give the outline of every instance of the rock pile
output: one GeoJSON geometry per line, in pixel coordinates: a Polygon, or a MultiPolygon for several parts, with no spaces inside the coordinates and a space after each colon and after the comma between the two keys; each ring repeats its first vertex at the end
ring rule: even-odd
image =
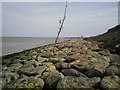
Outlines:
{"type": "Polygon", "coordinates": [[[98,43],[95,43],[81,39],[72,39],[70,40],[64,41],[56,44],[56,45],[52,44],[28,50],[22,52],[9,55],[2,57],[2,82],[3,88],[26,88],[45,89],[51,89],[55,90],[62,89],[77,89],[82,88],[101,89],[116,88],[120,88],[120,56],[116,55],[110,54],[108,50],[98,47],[98,43]]]}

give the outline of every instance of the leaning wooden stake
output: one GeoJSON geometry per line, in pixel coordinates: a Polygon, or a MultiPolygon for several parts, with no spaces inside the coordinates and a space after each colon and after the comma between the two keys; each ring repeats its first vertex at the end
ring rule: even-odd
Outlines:
{"type": "Polygon", "coordinates": [[[59,38],[60,33],[63,27],[64,22],[66,18],[67,5],[68,2],[66,0],[65,12],[64,11],[64,16],[62,22],[61,20],[59,21],[60,25],[60,27],[56,38],[55,43],[56,44],[59,38]]]}

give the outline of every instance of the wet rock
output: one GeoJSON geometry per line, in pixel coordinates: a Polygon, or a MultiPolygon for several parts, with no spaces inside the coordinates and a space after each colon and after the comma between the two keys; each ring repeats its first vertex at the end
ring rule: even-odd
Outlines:
{"type": "Polygon", "coordinates": [[[110,66],[108,67],[107,67],[105,71],[105,75],[110,75],[108,76],[112,75],[116,75],[120,76],[120,68],[116,66],[110,66]]]}
{"type": "Polygon", "coordinates": [[[64,69],[60,72],[62,72],[64,76],[72,76],[81,77],[79,76],[83,77],[86,77],[87,79],[87,76],[78,71],[74,69],[64,69]]]}
{"type": "Polygon", "coordinates": [[[120,86],[120,78],[117,76],[106,76],[101,80],[100,85],[100,87],[103,89],[105,89],[118,88],[119,90],[120,86]]]}

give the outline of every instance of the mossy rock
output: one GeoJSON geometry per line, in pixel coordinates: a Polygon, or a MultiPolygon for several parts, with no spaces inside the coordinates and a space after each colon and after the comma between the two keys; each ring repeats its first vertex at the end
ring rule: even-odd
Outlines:
{"type": "Polygon", "coordinates": [[[41,52],[41,57],[49,58],[53,57],[54,53],[50,52],[43,52],[42,54],[41,52]]]}
{"type": "Polygon", "coordinates": [[[16,72],[16,70],[23,66],[21,63],[16,63],[18,64],[12,64],[9,68],[8,66],[7,71],[16,72]]]}
{"type": "Polygon", "coordinates": [[[19,75],[18,74],[6,71],[7,72],[2,72],[2,77],[3,77],[2,81],[2,85],[6,85],[8,83],[12,80],[15,80],[19,78],[19,75]]]}
{"type": "Polygon", "coordinates": [[[60,80],[63,78],[61,74],[57,73],[50,73],[48,77],[48,78],[45,79],[45,88],[48,89],[55,89],[58,82],[60,80]]]}
{"type": "Polygon", "coordinates": [[[2,61],[2,65],[6,65],[8,66],[13,63],[10,61],[13,59],[9,58],[3,58],[2,61]]]}
{"type": "Polygon", "coordinates": [[[66,77],[59,81],[57,85],[57,90],[61,89],[62,88],[64,90],[66,90],[66,88],[72,90],[77,89],[81,89],[83,86],[83,88],[86,87],[92,88],[96,86],[95,85],[99,82],[100,82],[100,78],[91,79],[83,77],[76,77],[70,76],[66,76],[66,77]]]}
{"type": "Polygon", "coordinates": [[[53,63],[53,64],[58,63],[63,61],[63,59],[59,58],[50,58],[49,61],[53,63]]]}
{"type": "Polygon", "coordinates": [[[87,79],[87,76],[80,72],[74,69],[64,69],[60,72],[62,72],[64,76],[71,76],[82,77],[86,77],[87,79]]]}
{"type": "Polygon", "coordinates": [[[103,89],[110,89],[112,88],[115,89],[113,88],[118,89],[120,88],[120,78],[117,76],[106,76],[101,80],[100,85],[100,87],[103,89]]]}
{"type": "Polygon", "coordinates": [[[41,79],[39,78],[29,77],[25,79],[20,79],[14,84],[13,88],[24,88],[22,89],[26,88],[29,89],[42,90],[42,89],[44,85],[44,81],[41,79]]]}
{"type": "Polygon", "coordinates": [[[105,75],[110,75],[108,76],[115,74],[113,75],[117,75],[120,76],[120,67],[114,66],[111,66],[107,67],[105,71],[105,75]]]}

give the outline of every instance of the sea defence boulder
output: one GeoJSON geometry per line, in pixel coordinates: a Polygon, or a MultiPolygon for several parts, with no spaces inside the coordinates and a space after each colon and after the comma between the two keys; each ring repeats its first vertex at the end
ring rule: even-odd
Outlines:
{"type": "Polygon", "coordinates": [[[107,76],[102,79],[100,83],[100,87],[104,89],[119,89],[120,87],[120,77],[113,75],[115,76],[107,76]]]}
{"type": "Polygon", "coordinates": [[[27,50],[17,53],[1,57],[3,62],[2,65],[2,76],[3,82],[2,80],[3,89],[5,88],[9,89],[10,88],[18,89],[20,88],[24,89],[26,88],[35,89],[33,88],[40,89],[51,89],[55,90],[64,89],[79,89],[83,88],[96,89],[110,88],[113,86],[116,88],[118,88],[120,84],[119,81],[120,72],[119,69],[120,65],[118,64],[119,62],[120,57],[112,54],[106,49],[104,49],[98,46],[99,42],[92,42],[81,39],[70,39],[56,44],[52,44],[39,47],[27,50]],[[112,82],[112,86],[111,84],[110,82],[112,82]],[[111,77],[114,76],[114,78],[111,77]]]}

